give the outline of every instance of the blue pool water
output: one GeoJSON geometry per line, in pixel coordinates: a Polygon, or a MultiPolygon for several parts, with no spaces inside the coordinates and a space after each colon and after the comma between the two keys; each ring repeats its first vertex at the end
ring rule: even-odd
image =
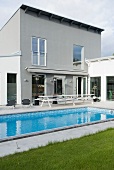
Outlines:
{"type": "Polygon", "coordinates": [[[93,122],[103,120],[114,118],[114,111],[104,109],[88,108],[79,108],[75,109],[70,109],[58,110],[46,111],[30,113],[15,114],[5,115],[1,115],[0,118],[0,140],[5,139],[10,137],[14,137],[27,134],[32,134],[30,133],[45,131],[54,129],[59,128],[82,124],[93,122]]]}

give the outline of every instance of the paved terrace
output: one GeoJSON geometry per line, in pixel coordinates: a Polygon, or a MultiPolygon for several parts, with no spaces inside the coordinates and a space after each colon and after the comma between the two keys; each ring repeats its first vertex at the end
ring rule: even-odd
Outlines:
{"type": "MultiPolygon", "coordinates": [[[[69,129],[61,131],[39,135],[36,136],[19,139],[14,140],[0,143],[0,157],[1,157],[18,152],[21,152],[26,151],[32,148],[35,148],[39,146],[44,146],[48,144],[50,142],[60,141],[67,140],[71,139],[76,138],[90,134],[96,133],[96,132],[104,130],[111,127],[114,128],[114,121],[111,121],[107,122],[86,126],[79,127],[77,128],[69,129]]],[[[84,107],[86,106],[91,107],[106,108],[110,109],[114,109],[114,103],[113,101],[110,101],[106,102],[94,102],[92,105],[90,102],[86,102],[82,103],[80,102],[75,105],[77,106],[72,106],[72,104],[62,105],[52,105],[52,108],[48,108],[50,107],[46,105],[42,107],[38,106],[30,106],[32,107],[24,106],[16,106],[16,108],[11,107],[7,106],[0,106],[0,114],[5,114],[27,112],[32,112],[36,111],[58,109],[71,108],[84,107]]]]}

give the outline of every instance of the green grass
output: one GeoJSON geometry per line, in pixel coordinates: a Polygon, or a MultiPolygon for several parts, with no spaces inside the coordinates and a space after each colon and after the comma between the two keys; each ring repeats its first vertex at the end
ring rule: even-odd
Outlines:
{"type": "Polygon", "coordinates": [[[108,129],[108,130],[92,135],[87,136],[59,143],[50,144],[44,147],[42,147],[21,153],[17,153],[13,155],[5,156],[7,157],[0,158],[0,170],[113,170],[114,168],[114,129],[108,129]]]}

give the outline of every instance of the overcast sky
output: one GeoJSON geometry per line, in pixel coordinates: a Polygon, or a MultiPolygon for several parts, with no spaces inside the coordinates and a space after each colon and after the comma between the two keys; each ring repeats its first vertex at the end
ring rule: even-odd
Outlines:
{"type": "Polygon", "coordinates": [[[0,28],[2,27],[13,14],[22,4],[26,4],[36,8],[42,9],[47,11],[50,12],[66,17],[82,22],[88,24],[101,28],[105,30],[102,34],[101,39],[101,56],[111,56],[114,52],[114,4],[114,0],[0,0],[0,28]]]}

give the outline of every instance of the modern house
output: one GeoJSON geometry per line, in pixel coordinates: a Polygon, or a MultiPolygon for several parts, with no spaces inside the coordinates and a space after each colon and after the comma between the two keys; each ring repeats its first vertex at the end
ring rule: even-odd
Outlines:
{"type": "Polygon", "coordinates": [[[83,95],[89,92],[88,85],[88,63],[85,62],[85,60],[93,59],[97,58],[101,56],[101,35],[102,29],[61,16],[25,5],[22,5],[15,13],[10,19],[3,27],[0,31],[0,105],[6,104],[8,99],[16,98],[17,104],[21,104],[22,99],[29,98],[31,101],[39,95],[69,94],[79,94],[83,95]]]}

